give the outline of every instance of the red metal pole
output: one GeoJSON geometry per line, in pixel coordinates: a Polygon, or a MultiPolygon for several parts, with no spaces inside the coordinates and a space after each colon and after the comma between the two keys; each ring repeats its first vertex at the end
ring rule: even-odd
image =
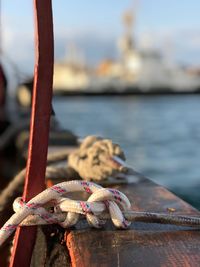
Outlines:
{"type": "MultiPolygon", "coordinates": [[[[35,30],[36,59],[35,66],[34,81],[32,105],[32,111],[30,129],[29,149],[28,154],[26,177],[23,197],[26,202],[45,188],[45,172],[48,146],[49,128],[51,109],[52,92],[53,72],[53,30],[52,7],[51,0],[47,0],[43,1],[39,0],[34,0],[35,30]]],[[[15,237],[13,251],[10,264],[10,267],[30,267],[32,252],[34,246],[36,233],[36,227],[24,227],[22,228],[18,227],[15,237]]]]}

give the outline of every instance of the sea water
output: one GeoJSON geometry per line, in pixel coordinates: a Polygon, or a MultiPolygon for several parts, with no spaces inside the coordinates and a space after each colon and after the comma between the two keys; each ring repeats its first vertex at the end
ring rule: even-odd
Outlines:
{"type": "Polygon", "coordinates": [[[54,100],[54,107],[57,117],[65,128],[71,130],[77,135],[81,137],[89,135],[99,135],[108,138],[121,145],[124,150],[129,164],[156,182],[168,188],[198,208],[200,208],[200,104],[200,95],[172,95],[170,96],[131,96],[99,97],[59,97],[54,100]]]}

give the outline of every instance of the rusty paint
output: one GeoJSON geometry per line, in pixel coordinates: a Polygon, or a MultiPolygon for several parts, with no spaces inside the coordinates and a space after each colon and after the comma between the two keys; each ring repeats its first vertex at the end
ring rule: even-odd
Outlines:
{"type": "MultiPolygon", "coordinates": [[[[45,173],[47,154],[48,144],[49,128],[51,108],[53,73],[53,31],[52,8],[51,0],[42,1],[38,0],[34,0],[35,30],[35,46],[36,54],[34,78],[32,109],[30,129],[30,133],[28,157],[27,164],[25,185],[24,188],[23,198],[26,202],[45,188],[45,173]]],[[[21,228],[19,227],[16,232],[13,251],[10,264],[10,267],[14,267],[21,266],[26,267],[30,266],[32,252],[35,241],[36,227],[28,227],[21,228]],[[26,252],[24,254],[24,248],[26,248],[26,252]]]]}
{"type": "Polygon", "coordinates": [[[76,244],[74,244],[73,236],[69,233],[68,233],[66,234],[65,235],[66,245],[70,256],[71,264],[72,267],[76,267],[77,265],[77,260],[80,265],[78,266],[82,266],[82,262],[80,262],[81,259],[80,254],[79,256],[77,252],[76,254],[76,250],[77,248],[76,244]],[[78,258],[76,257],[78,256],[78,258]]]}
{"type": "Polygon", "coordinates": [[[54,184],[52,180],[51,179],[47,179],[46,182],[46,187],[48,188],[53,186],[54,184]]]}

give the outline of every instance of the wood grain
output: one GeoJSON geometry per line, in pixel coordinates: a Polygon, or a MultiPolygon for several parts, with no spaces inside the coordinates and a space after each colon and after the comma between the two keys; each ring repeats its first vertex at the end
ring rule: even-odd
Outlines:
{"type": "MultiPolygon", "coordinates": [[[[126,267],[139,266],[181,266],[198,266],[200,263],[200,235],[199,231],[184,227],[179,227],[170,225],[150,224],[137,222],[132,224],[130,230],[116,230],[109,223],[103,230],[97,230],[91,229],[85,224],[80,225],[76,229],[67,234],[66,243],[70,254],[73,267],[83,266],[107,266],[122,266],[126,267]]],[[[141,179],[138,183],[118,186],[114,187],[125,193],[133,204],[131,209],[139,211],[144,211],[169,212],[169,208],[173,208],[177,214],[191,214],[196,215],[200,213],[188,204],[178,198],[174,194],[146,179],[141,179]]]]}

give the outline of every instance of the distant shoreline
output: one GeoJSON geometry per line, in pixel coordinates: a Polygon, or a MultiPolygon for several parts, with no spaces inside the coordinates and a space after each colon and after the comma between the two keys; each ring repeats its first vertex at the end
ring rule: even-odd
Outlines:
{"type": "Polygon", "coordinates": [[[76,92],[72,92],[54,91],[54,95],[57,96],[69,96],[73,97],[80,96],[88,96],[92,97],[99,96],[130,96],[134,95],[143,96],[153,96],[178,95],[196,95],[200,94],[200,90],[196,90],[198,91],[184,91],[179,92],[169,91],[157,91],[141,92],[135,91],[137,92],[129,92],[131,91],[123,92],[96,92],[98,93],[92,92],[82,92],[78,91],[76,92]]]}

